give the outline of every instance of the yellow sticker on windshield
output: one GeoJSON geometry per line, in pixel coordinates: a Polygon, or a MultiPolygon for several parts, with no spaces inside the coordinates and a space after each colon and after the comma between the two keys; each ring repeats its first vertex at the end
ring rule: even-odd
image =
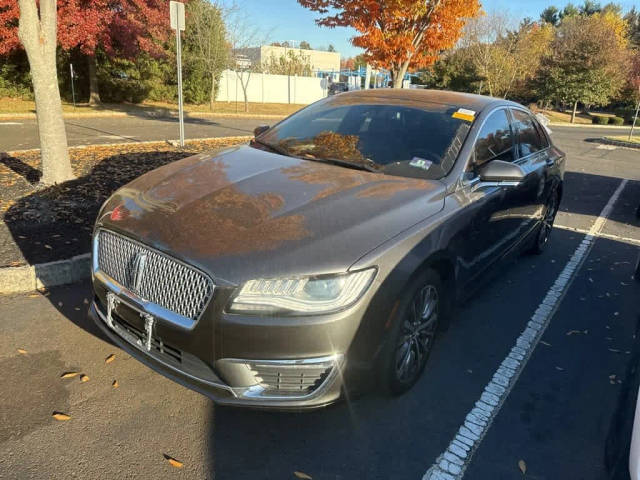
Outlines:
{"type": "Polygon", "coordinates": [[[459,109],[459,110],[453,113],[452,117],[458,119],[464,120],[469,122],[473,122],[475,118],[475,111],[462,108],[459,109]]]}

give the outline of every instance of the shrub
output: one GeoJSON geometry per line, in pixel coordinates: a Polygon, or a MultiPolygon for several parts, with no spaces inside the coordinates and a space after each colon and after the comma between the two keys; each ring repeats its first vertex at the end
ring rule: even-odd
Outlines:
{"type": "Polygon", "coordinates": [[[600,115],[594,115],[592,118],[592,122],[593,124],[602,125],[607,125],[609,122],[609,117],[600,115]]]}
{"type": "Polygon", "coordinates": [[[625,119],[621,117],[612,117],[609,119],[609,123],[613,125],[619,126],[624,125],[625,121],[625,119]]]}

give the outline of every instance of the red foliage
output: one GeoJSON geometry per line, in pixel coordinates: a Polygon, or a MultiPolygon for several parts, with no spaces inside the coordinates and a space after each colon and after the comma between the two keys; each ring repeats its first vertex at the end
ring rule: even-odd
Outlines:
{"type": "MultiPolygon", "coordinates": [[[[65,50],[76,48],[89,55],[94,54],[97,47],[102,47],[108,55],[118,55],[133,59],[141,50],[155,56],[163,56],[162,42],[167,39],[170,31],[169,22],[169,0],[58,0],[58,43],[65,50]]],[[[6,54],[21,47],[17,34],[19,11],[17,0],[0,0],[0,55],[6,54]]]]}
{"type": "Polygon", "coordinates": [[[423,67],[433,64],[441,51],[453,47],[461,35],[466,19],[479,15],[480,3],[476,0],[297,0],[301,5],[324,16],[315,22],[320,25],[329,27],[350,26],[360,32],[352,40],[353,45],[365,49],[365,58],[375,66],[394,69],[406,63],[411,68],[423,67]]]}

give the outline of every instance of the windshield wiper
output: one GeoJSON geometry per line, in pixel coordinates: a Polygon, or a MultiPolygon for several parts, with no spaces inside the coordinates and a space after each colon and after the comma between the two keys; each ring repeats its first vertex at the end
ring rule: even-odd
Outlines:
{"type": "Polygon", "coordinates": [[[327,163],[348,168],[367,171],[376,173],[380,171],[379,167],[374,167],[373,165],[377,165],[372,161],[367,159],[372,165],[363,164],[351,162],[339,159],[333,158],[322,158],[307,156],[302,155],[302,156],[297,157],[305,160],[309,160],[314,161],[327,163]]]}
{"type": "Polygon", "coordinates": [[[291,157],[295,157],[295,155],[291,154],[288,150],[282,147],[265,142],[254,137],[253,142],[259,144],[268,148],[277,153],[282,155],[291,157]]]}

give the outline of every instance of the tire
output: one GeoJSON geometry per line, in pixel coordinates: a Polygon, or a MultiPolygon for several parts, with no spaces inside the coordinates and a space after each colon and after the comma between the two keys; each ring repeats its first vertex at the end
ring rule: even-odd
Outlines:
{"type": "Polygon", "coordinates": [[[546,248],[551,233],[553,228],[553,224],[559,207],[559,193],[557,190],[553,190],[546,202],[543,219],[534,238],[534,242],[529,252],[535,254],[542,254],[546,248]]]}
{"type": "Polygon", "coordinates": [[[420,274],[409,283],[405,292],[399,301],[389,338],[385,346],[381,360],[381,374],[384,390],[391,395],[399,395],[409,390],[419,379],[427,363],[440,324],[446,312],[446,306],[442,281],[436,271],[431,268],[420,274]]]}

